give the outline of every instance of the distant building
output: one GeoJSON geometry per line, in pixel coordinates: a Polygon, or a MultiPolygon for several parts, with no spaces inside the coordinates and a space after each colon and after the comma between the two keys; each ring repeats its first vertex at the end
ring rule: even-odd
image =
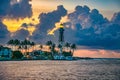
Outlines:
{"type": "Polygon", "coordinates": [[[11,58],[12,54],[12,50],[10,48],[6,47],[4,47],[0,46],[0,57],[7,58],[11,58]]]}

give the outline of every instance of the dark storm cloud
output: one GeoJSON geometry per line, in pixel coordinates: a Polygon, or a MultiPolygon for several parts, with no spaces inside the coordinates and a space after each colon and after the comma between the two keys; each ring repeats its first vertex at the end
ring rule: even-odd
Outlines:
{"type": "Polygon", "coordinates": [[[79,45],[88,46],[92,48],[96,48],[113,49],[120,49],[120,23],[119,25],[120,21],[120,12],[114,14],[114,15],[111,21],[109,21],[105,18],[104,18],[102,14],[101,15],[97,9],[94,9],[90,11],[88,7],[86,5],[87,9],[86,10],[85,6],[81,7],[83,6],[78,6],[74,9],[76,10],[68,15],[68,19],[71,21],[67,23],[73,24],[71,26],[75,27],[73,28],[75,29],[70,28],[66,28],[66,34],[65,32],[66,39],[65,37],[66,41],[71,41],[69,42],[75,43],[79,45]]]}
{"type": "Polygon", "coordinates": [[[66,9],[61,5],[56,8],[58,9],[48,13],[41,13],[39,16],[39,22],[40,22],[37,26],[37,28],[33,34],[33,37],[31,37],[35,40],[42,41],[40,40],[45,39],[43,41],[49,40],[46,38],[50,38],[51,37],[47,35],[47,32],[48,30],[53,28],[54,26],[55,28],[55,23],[59,22],[61,18],[62,17],[66,15],[67,13],[66,9]]]}
{"type": "Polygon", "coordinates": [[[0,21],[0,44],[4,44],[9,38],[10,36],[10,32],[8,31],[6,26],[0,21]]]}
{"type": "Polygon", "coordinates": [[[47,32],[48,29],[52,29],[55,25],[55,23],[60,21],[61,17],[65,16],[67,13],[67,12],[62,5],[60,6],[58,6],[56,11],[55,9],[53,12],[45,13],[41,13],[39,16],[40,24],[38,25],[39,27],[37,28],[43,32],[47,32]]]}
{"type": "Polygon", "coordinates": [[[69,14],[68,15],[68,19],[70,19],[70,21],[73,25],[74,26],[79,23],[81,24],[83,28],[87,28],[93,26],[105,23],[108,21],[106,18],[103,18],[102,13],[101,15],[97,9],[94,9],[90,11],[89,7],[87,6],[82,6],[84,7],[80,6],[76,6],[75,11],[69,14]]]}
{"type": "Polygon", "coordinates": [[[0,17],[2,18],[6,16],[8,16],[10,18],[20,18],[31,17],[32,15],[32,11],[31,4],[29,4],[29,1],[31,0],[19,0],[19,2],[16,1],[18,0],[1,0],[0,3],[0,17]]]}
{"type": "Polygon", "coordinates": [[[14,39],[24,40],[25,39],[29,37],[29,31],[24,29],[19,29],[21,30],[16,31],[12,37],[14,39]]]}
{"type": "Polygon", "coordinates": [[[9,12],[11,4],[10,6],[10,0],[1,0],[0,3],[0,44],[5,44],[8,40],[10,37],[10,33],[7,29],[6,24],[5,26],[2,22],[3,17],[7,15],[9,12]]]}
{"type": "Polygon", "coordinates": [[[9,15],[11,18],[20,18],[31,17],[32,15],[32,11],[31,4],[29,4],[29,1],[31,0],[20,0],[19,2],[12,5],[11,8],[9,15]]]}
{"type": "Polygon", "coordinates": [[[80,25],[83,25],[83,27],[89,26],[91,25],[87,24],[88,19],[87,21],[88,18],[89,13],[90,14],[89,10],[90,11],[89,7],[85,6],[84,7],[80,6],[76,6],[75,11],[72,13],[68,14],[68,20],[69,18],[71,22],[69,22],[73,25],[76,25],[78,23],[83,23],[80,25]]]}
{"type": "MultiPolygon", "coordinates": [[[[0,43],[4,43],[10,39],[10,35],[11,33],[7,30],[6,26],[2,23],[2,21],[5,17],[10,18],[19,19],[20,18],[31,17],[32,15],[32,11],[31,4],[29,4],[29,1],[31,0],[19,0],[19,2],[16,0],[1,0],[0,3],[0,43]]],[[[18,30],[14,36],[15,38],[19,38],[22,39],[29,35],[29,32],[25,30],[19,30],[19,32],[18,30]]],[[[33,24],[28,24],[31,25],[33,24]]]]}
{"type": "Polygon", "coordinates": [[[10,0],[1,0],[0,3],[0,17],[6,16],[9,12],[11,5],[10,4],[10,0]]]}

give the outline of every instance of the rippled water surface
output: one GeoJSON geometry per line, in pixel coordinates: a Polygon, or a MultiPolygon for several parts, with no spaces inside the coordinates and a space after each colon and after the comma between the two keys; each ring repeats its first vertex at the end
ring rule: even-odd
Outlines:
{"type": "Polygon", "coordinates": [[[113,60],[99,59],[97,60],[87,60],[69,61],[40,61],[42,60],[34,61],[0,61],[0,80],[120,80],[120,60],[113,60]]]}

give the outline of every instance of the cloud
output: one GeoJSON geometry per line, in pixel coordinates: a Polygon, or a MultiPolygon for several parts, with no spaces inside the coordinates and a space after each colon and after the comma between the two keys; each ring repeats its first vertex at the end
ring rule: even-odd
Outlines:
{"type": "MultiPolygon", "coordinates": [[[[7,30],[6,24],[5,26],[2,22],[2,21],[5,17],[13,19],[13,18],[16,19],[28,17],[31,17],[32,15],[32,11],[31,4],[28,2],[31,0],[18,0],[20,1],[16,0],[1,0],[0,3],[0,43],[4,43],[8,41],[11,37],[10,35],[12,34],[7,30]]],[[[14,38],[19,38],[17,39],[21,38],[20,39],[26,38],[29,34],[30,33],[26,30],[20,29],[22,30],[18,30],[14,35],[14,38]]],[[[29,24],[30,26],[33,24],[29,24]]]]}
{"type": "Polygon", "coordinates": [[[51,37],[47,35],[48,31],[49,30],[55,27],[55,23],[59,22],[63,16],[65,16],[67,14],[67,10],[61,5],[56,7],[58,8],[57,9],[51,12],[47,13],[41,13],[39,16],[39,22],[41,23],[38,24],[36,29],[33,34],[32,38],[37,41],[38,39],[38,41],[42,41],[43,38],[43,42],[44,42],[50,38],[51,37]]]}
{"type": "Polygon", "coordinates": [[[108,21],[108,19],[102,16],[104,15],[100,14],[98,10],[97,9],[93,9],[91,10],[86,6],[77,6],[75,9],[75,11],[69,14],[68,15],[68,19],[71,21],[67,22],[68,24],[69,22],[70,26],[69,28],[65,28],[65,37],[66,41],[68,41],[72,43],[76,43],[78,45],[84,46],[88,46],[92,48],[96,48],[109,49],[120,49],[120,23],[119,25],[120,17],[120,12],[114,14],[114,15],[111,21],[108,21]]]}
{"type": "Polygon", "coordinates": [[[21,27],[26,28],[33,26],[36,26],[32,23],[30,23],[26,24],[28,23],[23,23],[21,26],[21,27]]]}
{"type": "Polygon", "coordinates": [[[31,17],[32,15],[32,11],[31,4],[29,4],[29,1],[31,0],[20,0],[19,2],[12,5],[11,8],[10,13],[9,11],[9,16],[12,18],[20,18],[31,17]]]}
{"type": "Polygon", "coordinates": [[[10,0],[2,0],[0,3],[0,18],[2,18],[2,17],[7,15],[9,12],[11,5],[10,4],[10,0]]]}
{"type": "Polygon", "coordinates": [[[94,9],[90,11],[89,7],[85,5],[86,6],[81,7],[83,6],[76,6],[75,11],[69,14],[68,15],[68,19],[70,20],[70,24],[71,22],[73,27],[74,26],[78,23],[80,23],[82,26],[82,28],[87,28],[98,24],[102,24],[108,21],[107,19],[102,16],[102,13],[101,15],[97,9],[94,9]]]}
{"type": "Polygon", "coordinates": [[[40,14],[39,19],[40,23],[35,27],[37,27],[31,38],[35,41],[42,42],[46,42],[48,40],[54,40],[52,41],[57,42],[58,37],[58,33],[60,32],[56,31],[54,36],[50,37],[52,36],[47,35],[47,31],[53,28],[57,22],[59,22],[61,18],[62,17],[66,15],[67,15],[69,20],[67,20],[69,21],[64,23],[65,29],[64,35],[65,37],[65,41],[73,43],[76,43],[77,45],[90,47],[92,49],[104,49],[115,50],[119,50],[120,48],[120,29],[119,18],[120,13],[115,13],[111,21],[110,21],[106,18],[96,9],[94,9],[90,10],[88,6],[76,6],[75,11],[71,13],[67,14],[69,15],[65,14],[68,12],[62,7],[64,6],[58,6],[57,10],[51,11],[53,12],[45,13],[40,14]],[[65,27],[68,26],[70,27],[65,27]]]}
{"type": "MultiPolygon", "coordinates": [[[[68,22],[64,23],[64,26],[68,26],[70,27],[65,27],[65,34],[64,32],[65,37],[65,41],[71,42],[72,43],[76,43],[77,45],[91,47],[89,48],[104,49],[116,50],[120,49],[120,12],[114,14],[111,20],[110,21],[102,15],[99,11],[100,10],[95,9],[89,10],[91,9],[87,6],[76,6],[75,11],[70,13],[67,15],[67,10],[61,5],[57,7],[57,9],[51,12],[45,13],[41,13],[39,16],[39,23],[36,27],[36,30],[34,31],[32,36],[29,37],[36,42],[41,42],[43,43],[47,41],[48,40],[58,41],[58,31],[55,32],[55,36],[56,37],[47,35],[48,31],[54,28],[56,23],[60,22],[60,21],[63,16],[67,16],[68,18],[69,19],[68,22]]],[[[17,0],[2,0],[0,4],[0,18],[7,16],[10,18],[21,18],[30,17],[32,14],[32,9],[30,3],[29,5],[29,0],[20,0],[18,3],[17,0]]],[[[18,38],[23,39],[29,36],[29,32],[23,28],[14,33],[13,39],[14,38],[18,38]]],[[[9,36],[7,36],[9,32],[8,31],[5,27],[1,22],[0,25],[2,25],[1,29],[5,34],[1,36],[8,38],[7,37],[9,36]]],[[[22,23],[21,27],[27,28],[30,26],[35,25],[33,24],[22,23]]],[[[0,19],[0,21],[2,20],[0,19]]],[[[0,34],[2,34],[1,32],[0,34]]],[[[33,20],[34,22],[34,19],[33,20]]]]}
{"type": "Polygon", "coordinates": [[[8,31],[6,26],[0,21],[0,44],[5,44],[3,43],[7,42],[10,37],[10,32],[8,31]]]}
{"type": "Polygon", "coordinates": [[[15,39],[23,40],[29,37],[29,31],[24,29],[21,29],[17,31],[13,34],[12,38],[15,39]]]}
{"type": "Polygon", "coordinates": [[[116,13],[113,15],[111,22],[112,21],[114,23],[120,24],[120,12],[116,13]]]}
{"type": "Polygon", "coordinates": [[[10,18],[16,18],[14,19],[18,18],[16,19],[20,18],[31,17],[32,15],[32,11],[31,4],[29,4],[29,1],[31,0],[19,0],[19,3],[18,0],[2,0],[0,3],[0,17],[2,18],[6,16],[10,18]]]}

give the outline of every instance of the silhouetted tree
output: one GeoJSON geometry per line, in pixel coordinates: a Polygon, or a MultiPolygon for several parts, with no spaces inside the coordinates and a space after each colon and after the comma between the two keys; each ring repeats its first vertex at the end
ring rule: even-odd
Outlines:
{"type": "Polygon", "coordinates": [[[65,45],[65,47],[67,48],[67,52],[70,47],[70,43],[66,42],[65,45]]]}
{"type": "Polygon", "coordinates": [[[52,57],[53,57],[55,48],[55,44],[51,41],[47,41],[46,44],[47,45],[48,45],[51,52],[52,53],[52,57]]]}
{"type": "Polygon", "coordinates": [[[23,41],[24,47],[24,48],[26,51],[27,53],[28,47],[30,45],[30,41],[26,39],[23,41]]]}
{"type": "Polygon", "coordinates": [[[74,51],[76,48],[76,44],[71,44],[71,46],[70,46],[73,51],[72,52],[72,57],[74,52],[74,51]]]}
{"type": "Polygon", "coordinates": [[[50,47],[48,48],[51,49],[52,41],[48,41],[47,40],[46,45],[50,47]]]}
{"type": "Polygon", "coordinates": [[[46,44],[47,45],[49,46],[52,45],[52,41],[47,41],[46,44]]]}
{"type": "Polygon", "coordinates": [[[40,45],[39,47],[41,51],[43,47],[43,46],[44,45],[40,45]]]}
{"type": "Polygon", "coordinates": [[[30,44],[33,49],[34,52],[34,48],[35,44],[36,43],[32,42],[30,44]]]}
{"type": "Polygon", "coordinates": [[[10,40],[6,43],[11,46],[12,46],[12,50],[13,49],[14,41],[13,39],[10,40]]]}
{"type": "Polygon", "coordinates": [[[11,46],[12,46],[12,50],[14,46],[14,50],[17,50],[17,48],[20,44],[20,41],[17,39],[13,40],[13,39],[10,40],[6,43],[11,46]]]}
{"type": "Polygon", "coordinates": [[[51,51],[53,57],[55,50],[55,46],[57,46],[53,43],[51,46],[51,51]]]}
{"type": "Polygon", "coordinates": [[[12,59],[21,59],[23,56],[23,54],[19,51],[13,51],[12,55],[12,59]]]}
{"type": "Polygon", "coordinates": [[[20,44],[20,41],[17,39],[15,39],[13,45],[15,46],[15,50],[17,50],[17,48],[20,44]]]}

